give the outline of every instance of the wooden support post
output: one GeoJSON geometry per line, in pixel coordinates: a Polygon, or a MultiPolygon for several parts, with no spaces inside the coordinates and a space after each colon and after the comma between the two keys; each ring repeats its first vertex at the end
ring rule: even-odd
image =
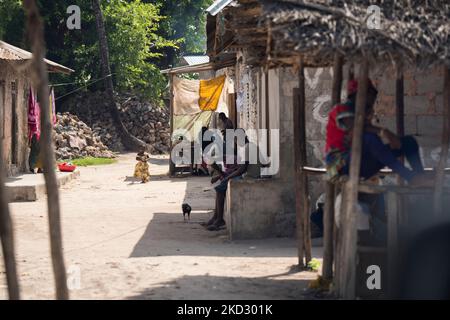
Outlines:
{"type": "Polygon", "coordinates": [[[235,128],[237,128],[237,119],[236,100],[236,95],[235,93],[231,93],[229,94],[228,95],[228,105],[229,117],[232,121],[235,128]]]}
{"type": "Polygon", "coordinates": [[[20,293],[15,258],[14,238],[11,218],[8,203],[9,201],[6,189],[4,184],[5,182],[4,176],[6,169],[2,160],[3,159],[3,144],[0,140],[0,237],[2,248],[4,264],[5,268],[9,299],[12,300],[16,300],[20,299],[20,293]]]}
{"type": "Polygon", "coordinates": [[[295,161],[294,159],[295,167],[295,187],[296,209],[296,233],[298,253],[298,264],[301,269],[305,266],[303,258],[304,258],[304,223],[302,215],[302,200],[303,196],[302,194],[303,190],[302,175],[302,169],[300,165],[300,157],[301,149],[299,137],[300,137],[300,129],[301,131],[299,120],[301,111],[300,108],[299,95],[300,97],[300,90],[297,88],[293,88],[293,108],[294,130],[294,153],[295,161]]]}
{"type": "Polygon", "coordinates": [[[441,145],[441,151],[439,164],[437,170],[436,169],[435,186],[433,200],[434,209],[435,217],[443,213],[443,206],[442,191],[444,183],[445,175],[445,168],[448,160],[450,143],[450,70],[448,67],[444,67],[444,74],[443,103],[444,107],[443,114],[443,133],[441,145]]]}
{"type": "MultiPolygon", "coordinates": [[[[397,136],[401,138],[405,135],[404,122],[404,79],[403,74],[401,66],[396,65],[396,85],[395,89],[396,89],[395,93],[396,103],[396,126],[397,136]]],[[[397,182],[402,185],[403,181],[399,176],[397,182]]],[[[402,156],[401,161],[404,162],[404,158],[402,156]]]]}
{"type": "Polygon", "coordinates": [[[341,102],[341,96],[343,77],[343,57],[338,53],[336,53],[333,68],[333,76],[332,91],[331,100],[332,106],[333,106],[341,102]]]}
{"type": "MultiPolygon", "coordinates": [[[[335,187],[330,181],[326,181],[326,198],[324,212],[324,247],[323,260],[322,277],[327,280],[331,280],[333,278],[334,242],[334,217],[335,187]]],[[[341,102],[342,78],[343,78],[342,71],[343,59],[340,54],[336,54],[333,69],[332,101],[331,99],[332,107],[341,102]]]]}
{"type": "Polygon", "coordinates": [[[402,137],[403,137],[405,133],[404,124],[404,79],[402,71],[399,66],[398,68],[397,66],[396,79],[396,94],[395,92],[396,98],[396,124],[397,136],[402,137]]]}
{"type": "Polygon", "coordinates": [[[356,100],[356,110],[352,141],[350,168],[350,176],[344,187],[342,207],[342,213],[341,228],[343,228],[343,236],[342,277],[340,281],[341,291],[340,293],[344,299],[354,299],[356,295],[355,289],[356,287],[356,261],[357,239],[357,221],[355,211],[355,205],[358,199],[358,193],[359,177],[361,160],[363,131],[365,118],[365,109],[367,97],[369,66],[367,58],[363,58],[359,68],[358,85],[358,90],[356,100]]]}
{"type": "Polygon", "coordinates": [[[322,277],[326,280],[331,280],[333,277],[333,270],[334,248],[334,239],[333,235],[334,221],[334,206],[335,192],[334,194],[335,186],[330,181],[326,181],[326,189],[325,187],[326,196],[324,212],[324,243],[323,260],[322,277]]]}
{"type": "Polygon", "coordinates": [[[67,285],[67,278],[63,250],[60,205],[58,184],[55,169],[55,155],[52,136],[53,126],[51,122],[51,112],[49,105],[48,70],[44,61],[46,49],[45,50],[44,28],[40,13],[36,1],[28,0],[24,0],[23,3],[27,18],[27,32],[31,44],[33,56],[31,63],[29,67],[33,83],[37,88],[41,113],[41,127],[40,150],[43,155],[43,165],[45,185],[47,194],[48,220],[49,225],[50,247],[53,269],[55,280],[56,298],[60,300],[69,300],[69,291],[67,285]]]}
{"type": "Polygon", "coordinates": [[[308,181],[307,174],[303,172],[303,167],[307,164],[306,141],[306,113],[305,88],[304,65],[301,58],[299,72],[299,89],[294,91],[294,97],[296,97],[294,104],[294,141],[295,159],[296,181],[296,203],[297,225],[297,233],[299,250],[299,266],[307,266],[312,257],[311,250],[311,240],[309,214],[308,181]],[[305,262],[303,265],[303,253],[305,257],[305,262]],[[303,249],[299,248],[303,244],[303,249]]]}
{"type": "Polygon", "coordinates": [[[397,270],[398,242],[399,241],[398,234],[398,221],[399,215],[398,211],[399,209],[398,200],[397,194],[393,192],[388,192],[386,196],[387,209],[388,229],[387,241],[388,255],[388,270],[387,274],[388,282],[388,299],[395,299],[398,286],[397,277],[397,270]]]}
{"type": "Polygon", "coordinates": [[[170,146],[169,151],[170,149],[169,164],[169,175],[172,176],[175,174],[175,165],[172,159],[172,155],[173,141],[172,141],[174,126],[174,87],[173,83],[174,79],[174,75],[173,74],[169,74],[169,78],[170,84],[169,82],[170,88],[169,92],[170,104],[170,146]]]}

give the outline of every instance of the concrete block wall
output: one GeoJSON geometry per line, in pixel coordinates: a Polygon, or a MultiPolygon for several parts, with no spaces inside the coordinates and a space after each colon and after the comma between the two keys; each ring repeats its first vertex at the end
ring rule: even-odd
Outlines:
{"type": "MultiPolygon", "coordinates": [[[[423,160],[426,166],[431,167],[436,166],[439,158],[443,121],[442,115],[443,109],[443,68],[436,67],[428,70],[422,70],[410,69],[404,72],[404,85],[405,95],[404,99],[405,109],[405,134],[412,135],[416,137],[419,143],[423,160]]],[[[395,72],[392,70],[383,70],[374,73],[372,76],[375,84],[379,90],[379,97],[375,107],[375,111],[381,125],[388,128],[396,133],[395,110],[395,72]]]]}
{"type": "MultiPolygon", "coordinates": [[[[275,220],[278,236],[293,236],[295,231],[295,188],[294,177],[295,167],[293,147],[294,140],[293,103],[293,89],[298,87],[298,72],[292,68],[281,68],[277,70],[280,80],[280,90],[279,94],[280,104],[280,184],[281,192],[280,196],[283,197],[283,209],[276,215],[275,220]]],[[[325,128],[327,119],[327,115],[331,106],[330,102],[331,94],[331,83],[332,75],[330,69],[307,69],[305,70],[306,115],[307,153],[308,165],[316,167],[324,167],[323,161],[325,140],[325,128]]],[[[323,177],[310,177],[309,181],[310,195],[312,206],[323,191],[324,186],[323,181],[323,177]]]]}

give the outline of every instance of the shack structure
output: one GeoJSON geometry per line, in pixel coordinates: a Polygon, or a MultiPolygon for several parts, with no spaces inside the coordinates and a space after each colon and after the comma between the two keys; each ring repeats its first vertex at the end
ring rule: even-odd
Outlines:
{"type": "MultiPolygon", "coordinates": [[[[28,63],[32,57],[31,53],[2,41],[0,41],[0,137],[4,152],[2,161],[6,164],[7,174],[11,176],[21,172],[26,172],[28,167],[28,155],[29,151],[28,142],[28,128],[27,124],[28,106],[28,99],[31,83],[30,74],[28,70],[28,63]]],[[[45,60],[49,72],[70,74],[73,70],[49,60],[45,60]]]]}
{"type": "MultiPolygon", "coordinates": [[[[260,1],[217,1],[208,9],[207,24],[207,53],[212,60],[227,54],[236,54],[236,64],[215,73],[220,74],[226,73],[233,78],[236,93],[235,102],[230,107],[231,117],[236,127],[258,131],[258,138],[250,137],[250,142],[262,147],[265,143],[267,152],[259,154],[270,161],[271,166],[279,168],[269,176],[230,182],[227,196],[225,213],[229,234],[232,239],[275,237],[293,237],[296,231],[295,160],[292,146],[295,134],[294,129],[292,89],[298,85],[298,75],[295,67],[287,65],[267,66],[265,57],[267,49],[267,30],[261,23],[263,10],[260,1]]],[[[307,74],[308,85],[306,94],[308,98],[316,107],[316,113],[308,118],[313,137],[320,137],[324,119],[324,115],[321,111],[327,99],[323,96],[331,83],[331,74],[326,70],[307,74]]],[[[315,166],[321,166],[321,139],[317,139],[316,143],[308,145],[307,152],[315,166]]],[[[313,202],[318,196],[321,188],[319,178],[311,185],[313,202]]]]}
{"type": "MultiPolygon", "coordinates": [[[[390,179],[391,184],[371,185],[360,181],[359,173],[365,105],[365,90],[358,91],[355,129],[353,133],[350,176],[334,186],[328,180],[321,184],[326,192],[323,278],[333,280],[335,293],[341,298],[355,298],[357,294],[357,235],[355,207],[358,192],[383,193],[387,201],[386,208],[388,223],[387,272],[382,275],[389,287],[389,296],[396,297],[397,266],[399,262],[396,258],[406,247],[399,241],[401,228],[408,229],[416,217],[407,214],[417,207],[422,214],[431,207],[433,212],[421,229],[450,220],[450,216],[443,208],[449,204],[449,184],[445,177],[445,167],[449,165],[450,114],[449,89],[450,5],[444,1],[399,1],[387,3],[378,11],[380,26],[368,24],[369,6],[376,5],[375,1],[362,1],[239,0],[235,1],[218,1],[211,6],[208,18],[208,52],[212,58],[223,53],[236,52],[235,80],[237,94],[249,95],[245,85],[241,86],[243,76],[249,69],[257,73],[250,81],[257,90],[251,97],[260,97],[256,112],[237,112],[237,127],[248,127],[270,128],[276,122],[280,131],[280,145],[284,144],[283,132],[293,132],[290,141],[295,146],[280,152],[280,163],[293,156],[293,166],[286,170],[292,179],[295,203],[299,264],[305,266],[311,258],[309,222],[311,179],[325,173],[325,169],[312,164],[308,151],[311,132],[308,119],[315,111],[307,97],[307,71],[311,68],[332,70],[328,108],[342,100],[342,83],[356,75],[361,89],[367,88],[369,75],[381,91],[376,109],[383,124],[395,129],[398,135],[413,134],[418,136],[424,161],[436,174],[434,188],[414,188],[390,179]],[[334,201],[337,189],[343,194],[340,229],[336,227],[334,221],[334,201]],[[281,75],[290,69],[297,74],[286,81],[281,75]],[[283,93],[273,87],[273,80],[276,76],[283,93]],[[282,99],[283,95],[291,97],[291,102],[282,99]],[[294,88],[290,87],[292,81],[297,81],[294,88]]],[[[270,198],[274,206],[267,206],[267,211],[278,211],[284,206],[270,198]]],[[[228,206],[229,217],[246,211],[228,206]]],[[[232,203],[234,183],[230,182],[227,205],[232,203]]],[[[241,198],[242,202],[258,208],[258,201],[241,198]]],[[[253,194],[258,183],[244,187],[253,194]]],[[[275,198],[283,196],[279,192],[273,192],[275,198]]],[[[271,214],[261,210],[266,219],[271,214]]],[[[375,248],[358,248],[370,251],[375,248]]],[[[284,172],[280,164],[280,176],[284,172]]],[[[383,174],[389,174],[389,170],[384,170],[383,174]]]]}

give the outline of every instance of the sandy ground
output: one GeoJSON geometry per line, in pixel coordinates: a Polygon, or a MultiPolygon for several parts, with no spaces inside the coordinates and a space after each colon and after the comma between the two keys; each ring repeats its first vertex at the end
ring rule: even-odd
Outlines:
{"type": "MultiPolygon", "coordinates": [[[[131,179],[135,162],[133,153],[120,156],[118,163],[112,165],[81,168],[81,176],[61,189],[62,221],[65,259],[71,287],[70,295],[72,299],[302,299],[308,281],[317,277],[317,272],[295,272],[296,254],[294,239],[272,239],[244,241],[229,241],[226,231],[212,232],[205,230],[198,222],[207,220],[214,205],[214,193],[209,188],[208,178],[195,177],[170,179],[166,175],[168,167],[166,157],[152,157],[150,166],[152,181],[146,184],[137,183],[131,179]],[[187,201],[193,208],[190,223],[184,223],[180,205],[187,201]]],[[[54,284],[49,253],[48,224],[46,216],[46,198],[35,202],[11,203],[11,208],[15,232],[17,260],[22,297],[28,299],[54,299],[54,284]]],[[[2,257],[0,264],[0,299],[7,298],[2,257]]],[[[320,259],[321,251],[314,247],[313,255],[320,259]]]]}

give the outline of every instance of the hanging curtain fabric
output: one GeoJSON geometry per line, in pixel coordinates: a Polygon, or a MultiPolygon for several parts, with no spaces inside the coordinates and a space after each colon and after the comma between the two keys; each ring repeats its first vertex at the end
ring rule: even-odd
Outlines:
{"type": "Polygon", "coordinates": [[[226,76],[220,76],[215,78],[207,80],[190,80],[174,77],[173,82],[173,107],[174,115],[193,115],[205,111],[227,112],[226,100],[228,92],[233,88],[226,82],[226,76]]]}
{"type": "Polygon", "coordinates": [[[215,111],[217,108],[221,97],[225,82],[226,77],[224,76],[225,75],[208,80],[200,80],[199,101],[198,103],[201,110],[206,111],[215,111]]]}
{"type": "MultiPolygon", "coordinates": [[[[174,130],[181,129],[185,129],[190,137],[194,138],[198,136],[199,132],[194,130],[199,129],[203,126],[208,127],[210,124],[213,112],[209,111],[205,111],[192,115],[174,115],[174,130]]],[[[179,136],[174,135],[172,138],[173,141],[177,141],[179,136]]]]}
{"type": "Polygon", "coordinates": [[[31,87],[30,90],[28,100],[28,138],[30,143],[34,135],[36,135],[37,140],[39,141],[40,137],[40,107],[36,99],[36,97],[32,89],[31,87]]]}

